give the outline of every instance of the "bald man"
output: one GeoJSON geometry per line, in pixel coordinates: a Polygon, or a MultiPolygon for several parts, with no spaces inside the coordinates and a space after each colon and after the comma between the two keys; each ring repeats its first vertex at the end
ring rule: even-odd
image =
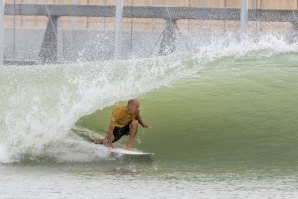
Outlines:
{"type": "Polygon", "coordinates": [[[109,129],[105,138],[106,139],[97,139],[95,140],[95,144],[103,144],[109,147],[113,147],[112,143],[118,141],[121,137],[125,135],[129,135],[129,139],[127,144],[126,147],[127,150],[131,150],[133,143],[135,137],[138,129],[138,124],[139,124],[144,128],[151,128],[151,127],[143,122],[141,118],[140,113],[139,106],[140,108],[140,102],[136,99],[133,99],[129,100],[126,106],[123,106],[115,108],[112,112],[112,117],[110,122],[109,129]]]}

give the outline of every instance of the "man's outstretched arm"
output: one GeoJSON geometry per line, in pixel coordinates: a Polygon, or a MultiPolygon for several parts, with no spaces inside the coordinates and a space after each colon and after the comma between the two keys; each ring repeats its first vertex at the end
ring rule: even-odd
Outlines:
{"type": "Polygon", "coordinates": [[[150,125],[146,124],[142,121],[142,119],[140,115],[139,114],[136,118],[137,121],[138,119],[139,124],[144,128],[152,128],[150,125]]]}

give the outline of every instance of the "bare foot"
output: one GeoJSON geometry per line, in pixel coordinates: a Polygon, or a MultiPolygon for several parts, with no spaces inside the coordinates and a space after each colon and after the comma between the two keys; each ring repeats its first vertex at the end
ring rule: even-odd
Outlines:
{"type": "Polygon", "coordinates": [[[99,139],[95,139],[94,142],[96,144],[101,144],[101,140],[99,139]]]}

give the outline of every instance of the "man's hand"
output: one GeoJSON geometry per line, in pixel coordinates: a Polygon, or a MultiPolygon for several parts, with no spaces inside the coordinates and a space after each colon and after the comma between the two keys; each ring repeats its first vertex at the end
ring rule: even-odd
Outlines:
{"type": "Polygon", "coordinates": [[[150,125],[146,124],[145,125],[144,123],[143,128],[152,128],[150,125]]]}
{"type": "Polygon", "coordinates": [[[108,146],[109,141],[106,137],[103,141],[103,144],[106,146],[108,146]]]}
{"type": "Polygon", "coordinates": [[[111,139],[112,141],[114,139],[114,137],[110,138],[109,136],[103,140],[103,144],[108,147],[113,147],[111,139]]]}
{"type": "Polygon", "coordinates": [[[99,139],[95,139],[94,142],[96,144],[100,144],[101,142],[101,140],[99,139]]]}

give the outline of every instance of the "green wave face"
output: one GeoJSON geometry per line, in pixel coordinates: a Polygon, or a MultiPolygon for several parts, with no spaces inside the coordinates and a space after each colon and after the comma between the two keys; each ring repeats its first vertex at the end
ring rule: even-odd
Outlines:
{"type": "MultiPolygon", "coordinates": [[[[260,55],[264,52],[254,52],[241,56],[229,56],[207,64],[197,74],[178,80],[170,86],[151,91],[139,97],[141,104],[141,114],[144,121],[152,125],[153,129],[144,129],[140,128],[135,145],[139,149],[156,153],[158,159],[164,162],[180,162],[192,165],[239,165],[279,165],[294,166],[297,162],[298,138],[297,134],[298,130],[297,120],[298,116],[298,62],[297,53],[286,53],[266,56],[260,55]]],[[[78,125],[97,131],[107,130],[113,106],[97,112],[91,115],[81,118],[78,125]]],[[[117,105],[126,103],[121,101],[117,105]]],[[[125,138],[122,144],[126,144],[125,138]]]]}

